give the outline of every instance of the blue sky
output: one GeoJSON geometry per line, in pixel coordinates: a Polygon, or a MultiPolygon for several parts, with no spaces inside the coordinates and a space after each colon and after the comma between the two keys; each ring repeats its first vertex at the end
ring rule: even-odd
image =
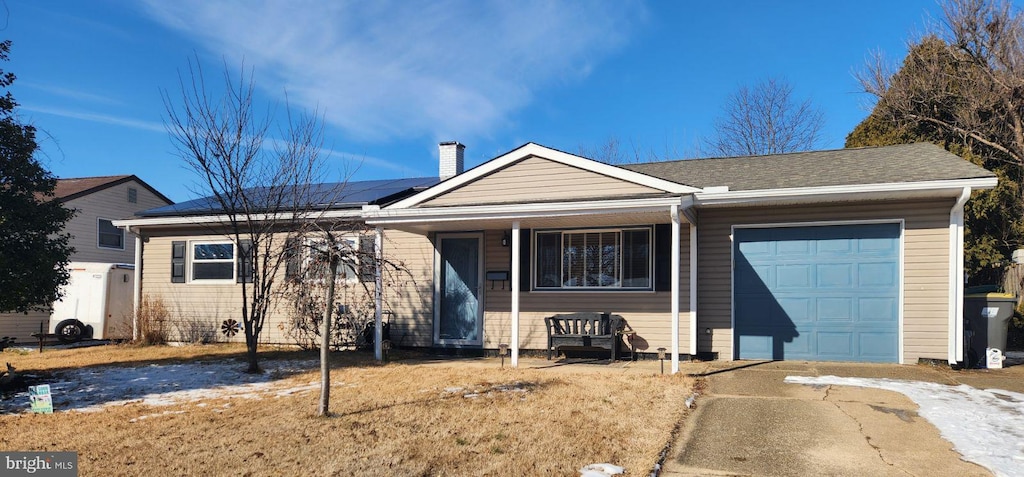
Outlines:
{"type": "Polygon", "coordinates": [[[870,51],[881,50],[894,60],[903,59],[905,42],[941,15],[934,0],[652,2],[608,1],[260,1],[150,0],[128,1],[48,1],[6,0],[0,14],[1,37],[13,40],[11,61],[0,67],[19,76],[11,90],[21,105],[21,117],[41,129],[42,162],[58,177],[135,174],[177,202],[192,198],[196,176],[184,167],[163,127],[165,109],[160,90],[178,95],[178,74],[196,57],[210,77],[244,66],[254,72],[260,103],[282,105],[286,94],[292,107],[323,112],[332,177],[351,174],[354,180],[437,175],[437,142],[455,139],[467,145],[466,164],[470,168],[529,141],[571,152],[615,139],[625,146],[672,157],[691,156],[711,129],[729,93],[772,76],[790,81],[797,97],[810,98],[825,111],[825,148],[841,148],[846,134],[867,114],[868,97],[860,92],[851,72],[861,67],[870,51]]]}

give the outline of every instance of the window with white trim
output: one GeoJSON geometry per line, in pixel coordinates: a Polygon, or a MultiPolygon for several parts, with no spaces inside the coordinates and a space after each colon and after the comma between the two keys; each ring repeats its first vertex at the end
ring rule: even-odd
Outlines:
{"type": "MultiPolygon", "coordinates": [[[[306,280],[322,280],[328,278],[330,256],[327,241],[323,239],[310,238],[305,240],[304,252],[302,256],[303,260],[303,272],[306,280]]],[[[359,278],[359,245],[357,237],[347,237],[336,240],[335,247],[340,252],[341,260],[337,267],[337,280],[353,281],[359,278]]]]}
{"type": "Polygon", "coordinates": [[[534,290],[608,289],[650,290],[652,286],[652,229],[646,228],[537,231],[535,235],[534,278],[534,290]]]}
{"type": "Polygon", "coordinates": [[[227,281],[235,281],[235,244],[229,241],[219,241],[217,242],[191,242],[190,247],[191,271],[191,281],[212,281],[216,280],[227,281]]]}
{"type": "Polygon", "coordinates": [[[111,249],[124,250],[124,229],[114,226],[109,219],[98,218],[98,247],[111,249]]]}

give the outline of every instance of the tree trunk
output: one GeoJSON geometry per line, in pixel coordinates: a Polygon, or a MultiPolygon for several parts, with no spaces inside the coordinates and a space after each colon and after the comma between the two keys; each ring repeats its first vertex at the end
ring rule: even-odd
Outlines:
{"type": "Polygon", "coordinates": [[[323,320],[321,326],[321,342],[320,346],[321,376],[321,389],[318,416],[329,416],[330,384],[330,371],[329,358],[332,314],[333,312],[337,273],[338,259],[333,253],[333,245],[332,247],[332,257],[330,261],[330,278],[323,320]]]}

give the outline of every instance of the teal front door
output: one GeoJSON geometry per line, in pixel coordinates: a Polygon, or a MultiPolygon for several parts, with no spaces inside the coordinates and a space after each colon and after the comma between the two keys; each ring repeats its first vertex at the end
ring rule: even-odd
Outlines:
{"type": "Polygon", "coordinates": [[[435,313],[434,342],[439,345],[472,346],[482,346],[482,233],[463,233],[461,234],[438,234],[435,257],[435,313]]]}

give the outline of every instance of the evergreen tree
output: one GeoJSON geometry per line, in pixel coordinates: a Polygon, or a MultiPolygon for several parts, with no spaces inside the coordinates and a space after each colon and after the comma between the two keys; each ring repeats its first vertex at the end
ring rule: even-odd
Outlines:
{"type": "MultiPolygon", "coordinates": [[[[67,263],[73,250],[68,244],[70,236],[62,231],[66,222],[73,216],[73,212],[65,208],[53,196],[56,180],[35,158],[37,147],[34,127],[20,122],[16,113],[17,103],[8,89],[16,78],[14,74],[0,70],[0,87],[7,90],[0,100],[0,311],[14,311],[23,312],[36,307],[45,307],[60,297],[60,290],[68,281],[67,263]]],[[[9,40],[0,43],[0,61],[7,61],[11,43],[9,40]]]]}

